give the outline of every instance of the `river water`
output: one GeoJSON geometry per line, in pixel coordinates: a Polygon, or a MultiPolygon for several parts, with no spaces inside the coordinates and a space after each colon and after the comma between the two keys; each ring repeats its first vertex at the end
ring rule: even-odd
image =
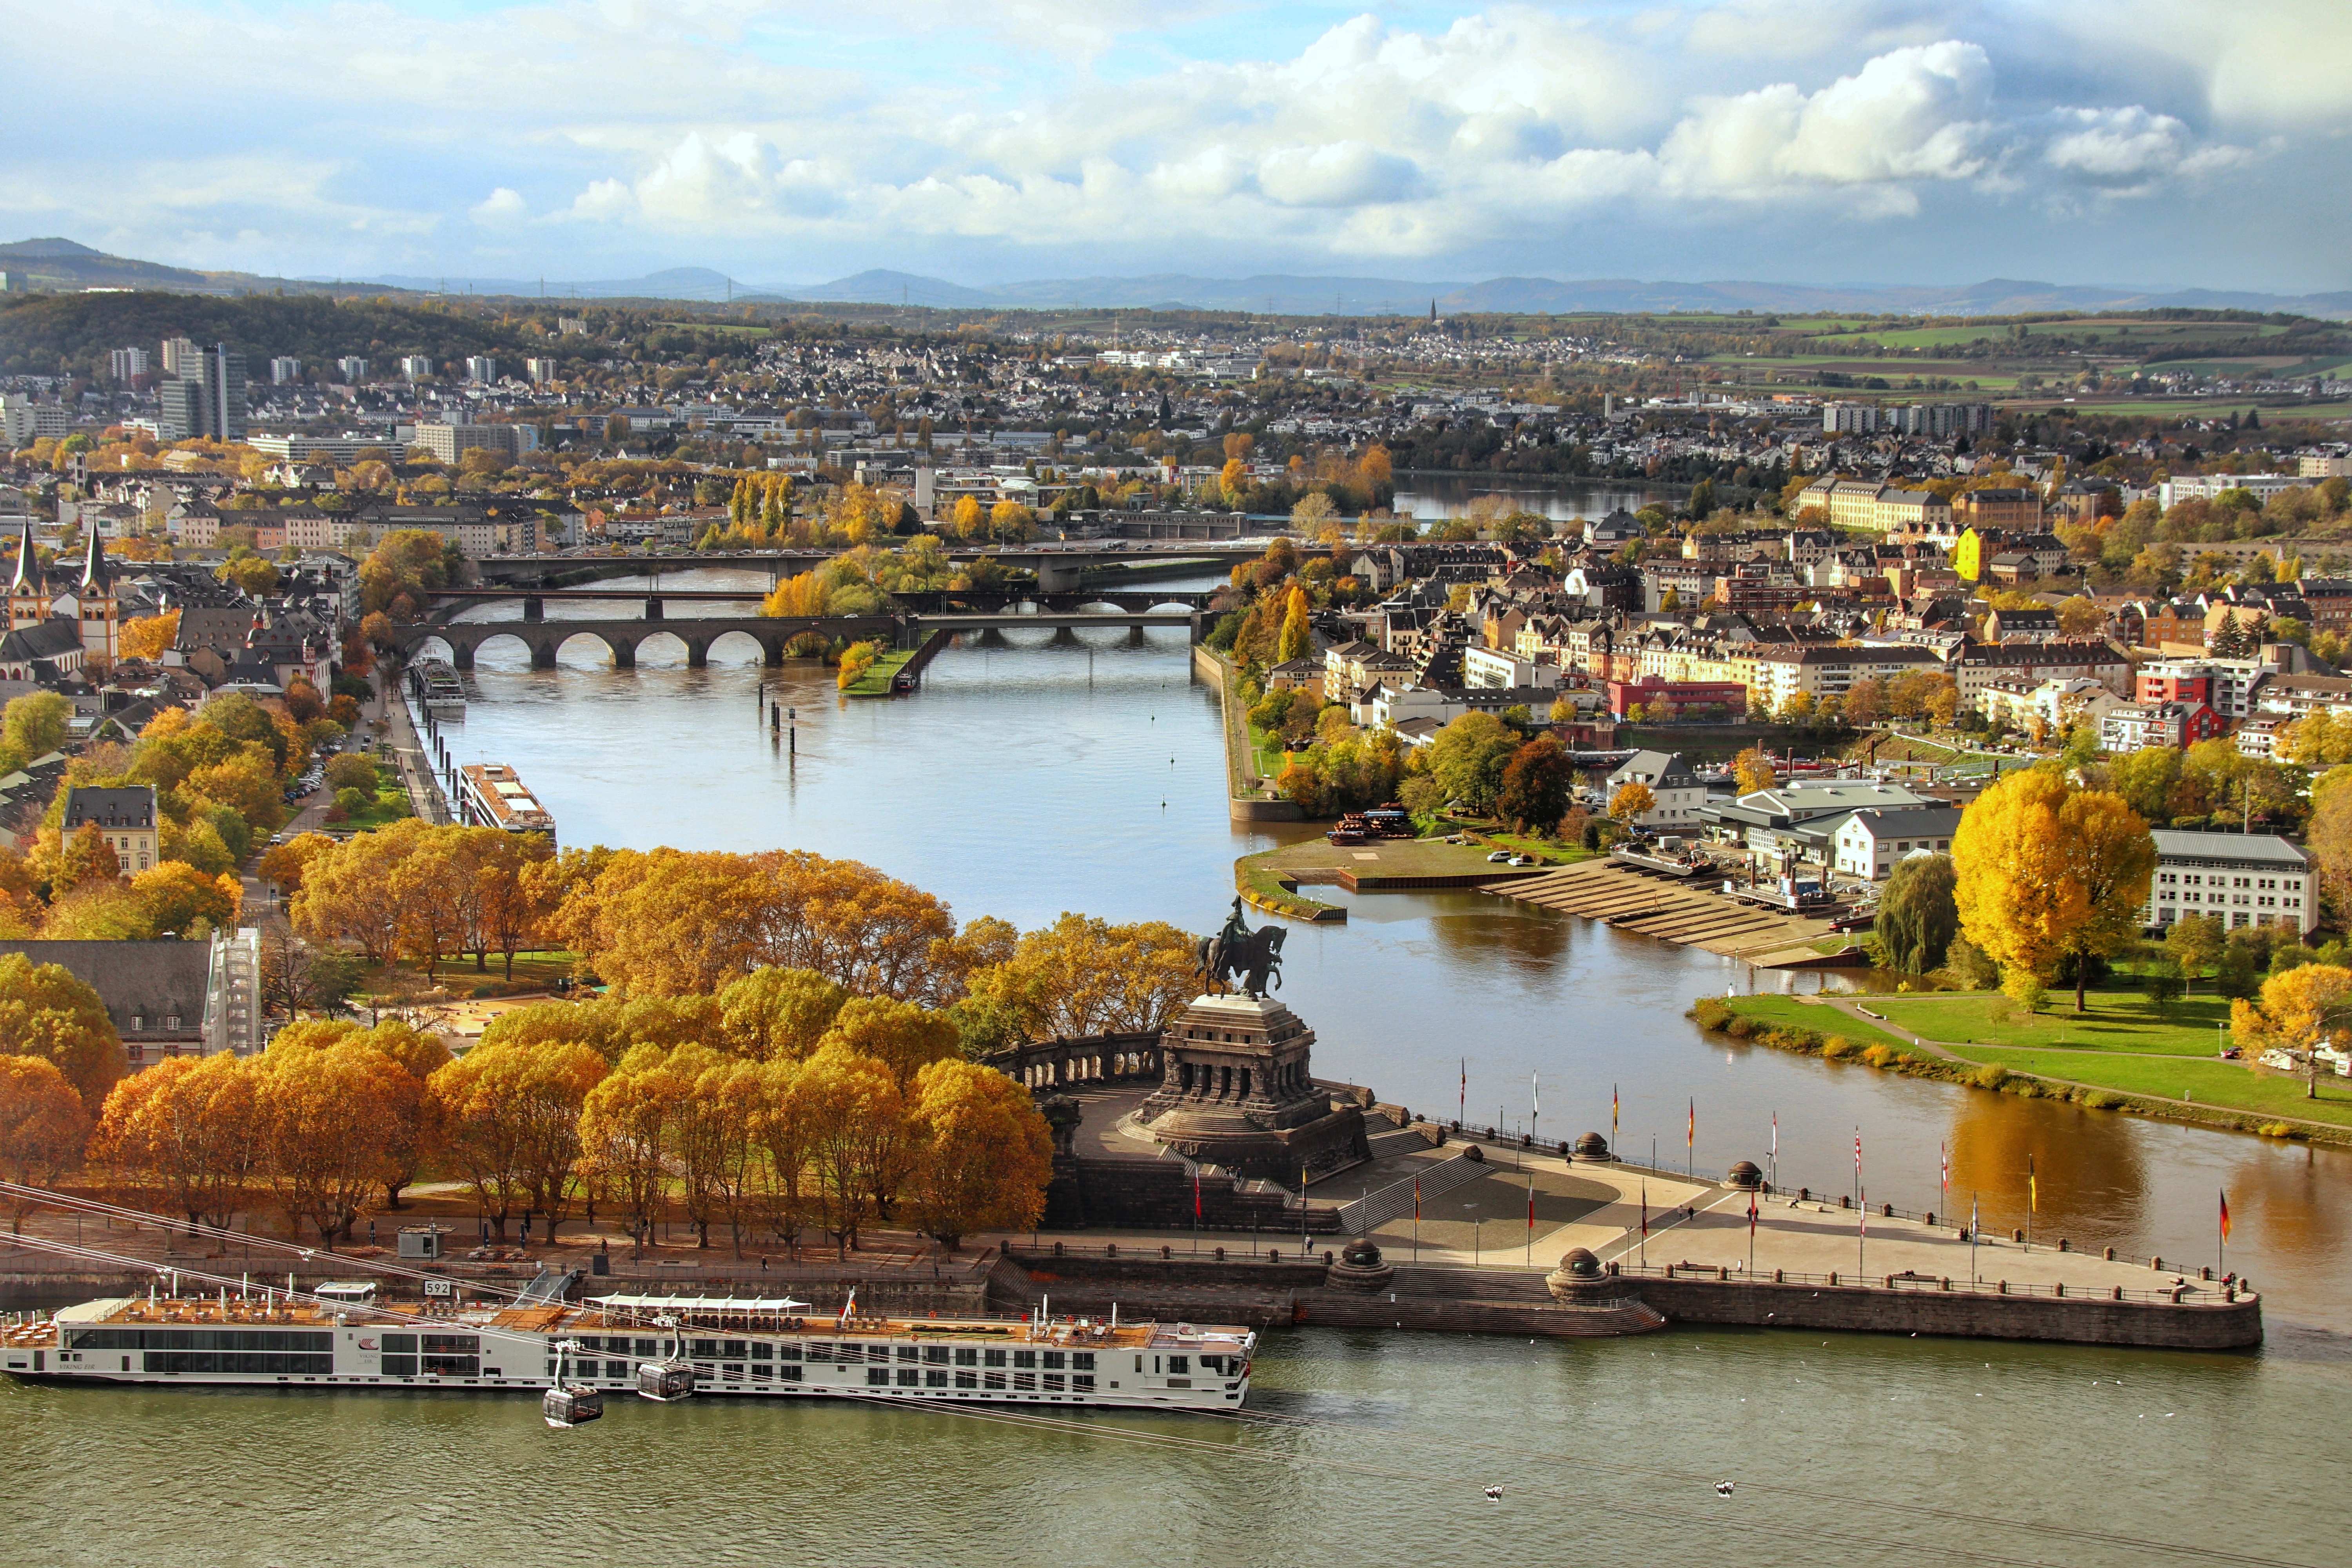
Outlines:
{"type": "Polygon", "coordinates": [[[1515,509],[1528,510],[1556,521],[1578,518],[1595,521],[1620,508],[1632,512],[1650,504],[1678,505],[1685,496],[1681,487],[1663,488],[1628,480],[1548,483],[1522,475],[1458,475],[1415,471],[1399,475],[1391,509],[1401,516],[1409,513],[1423,521],[1461,515],[1477,497],[1500,497],[1515,509]]]}
{"type": "MultiPolygon", "coordinates": [[[[1346,1563],[1603,1554],[1634,1562],[1727,1548],[1754,1562],[2140,1563],[2173,1553],[2125,1536],[2309,1563],[2338,1562],[2352,1506],[2326,1477],[2325,1440],[2352,1388],[2346,1237],[2352,1163],[2336,1154],[1912,1080],[1706,1038],[1682,1015],[1694,996],[1753,982],[1727,960],[1476,895],[1345,895],[1348,925],[1290,927],[1281,994],[1317,1032],[1316,1068],[1432,1114],[1523,1124],[1538,1074],[1545,1136],[1609,1130],[1612,1087],[1622,1103],[1619,1148],[1673,1167],[1694,1101],[1697,1170],[1766,1157],[1777,1112],[1782,1183],[1843,1189],[1861,1132],[1872,1200],[1940,1209],[1939,1161],[1949,1151],[1955,1204],[1980,1194],[1987,1224],[2022,1223],[2026,1156],[2039,1164],[2042,1235],[2195,1261],[2212,1256],[2214,1194],[2226,1185],[2237,1224],[2229,1258],[2266,1291],[2271,1341],[2258,1355],[2184,1355],[1842,1336],[1682,1331],[1630,1341],[1555,1343],[1298,1331],[1269,1337],[1250,1405],[1279,1427],[1087,1415],[1066,1430],[848,1407],[620,1406],[602,1426],[549,1435],[523,1401],[0,1388],[0,1460],[20,1500],[4,1562],[541,1563],[619,1552],[644,1562],[1346,1563]]],[[[761,670],[748,645],[720,645],[702,671],[656,644],[622,672],[583,641],[536,673],[516,643],[484,648],[464,725],[447,731],[459,760],[511,763],[555,814],[565,842],[751,849],[788,846],[866,860],[948,899],[957,912],[1040,924],[1066,909],[1210,929],[1230,902],[1232,858],[1276,840],[1226,821],[1213,691],[1192,681],[1181,632],[997,637],[942,654],[912,698],[844,703],[821,670],[761,670]],[[796,754],[756,717],[763,689],[798,710],[796,754]]]]}

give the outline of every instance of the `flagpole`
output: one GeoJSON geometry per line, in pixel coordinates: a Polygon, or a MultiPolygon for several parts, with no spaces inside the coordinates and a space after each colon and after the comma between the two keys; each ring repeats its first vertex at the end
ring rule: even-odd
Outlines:
{"type": "Polygon", "coordinates": [[[2036,1217],[2038,1214],[2038,1179],[2035,1173],[2034,1157],[2029,1153],[2028,1162],[2029,1187],[2029,1218],[2026,1232],[2025,1249],[2030,1251],[2033,1239],[2036,1217]]]}
{"type": "Polygon", "coordinates": [[[1975,1259],[1979,1236],[1979,1202],[1977,1194],[1972,1192],[1971,1221],[1969,1232],[1971,1284],[1977,1283],[1977,1274],[1975,1259]]]}
{"type": "Polygon", "coordinates": [[[1535,1225],[1535,1196],[1532,1167],[1528,1172],[1528,1226],[1525,1258],[1526,1265],[1532,1266],[1532,1240],[1535,1225]]]}
{"type": "Polygon", "coordinates": [[[1649,1226],[1648,1222],[1646,1200],[1646,1184],[1645,1179],[1641,1185],[1641,1206],[1640,1257],[1642,1267],[1646,1268],[1646,1238],[1649,1226]]]}
{"type": "Polygon", "coordinates": [[[1422,1202],[1420,1176],[1416,1173],[1414,1180],[1414,1202],[1412,1237],[1412,1258],[1416,1266],[1418,1259],[1418,1226],[1421,1216],[1422,1202]]]}
{"type": "Polygon", "coordinates": [[[1778,1138],[1777,1110],[1771,1115],[1771,1140],[1769,1159],[1769,1173],[1768,1183],[1772,1190],[1778,1192],[1777,1173],[1777,1158],[1778,1138]]]}

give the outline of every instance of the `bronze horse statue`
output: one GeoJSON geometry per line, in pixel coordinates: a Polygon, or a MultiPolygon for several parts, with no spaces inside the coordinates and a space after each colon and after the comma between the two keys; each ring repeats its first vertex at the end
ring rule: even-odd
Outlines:
{"type": "Polygon", "coordinates": [[[1236,898],[1225,925],[1216,935],[1202,940],[1197,948],[1199,970],[1205,986],[1213,994],[1219,988],[1238,989],[1251,998],[1259,998],[1279,984],[1280,953],[1286,932],[1282,928],[1268,926],[1251,931],[1242,919],[1243,900],[1236,898]]]}

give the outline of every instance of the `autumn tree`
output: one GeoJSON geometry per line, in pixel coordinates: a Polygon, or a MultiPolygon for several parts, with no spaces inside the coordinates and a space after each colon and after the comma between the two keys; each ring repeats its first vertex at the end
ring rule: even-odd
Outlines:
{"type": "MultiPolygon", "coordinates": [[[[1738,752],[1734,761],[1735,790],[1741,795],[1773,788],[1779,781],[1773,756],[1761,747],[1751,746],[1738,752]]],[[[1849,717],[1858,723],[1863,722],[1849,710],[1849,717]]]]}
{"type": "Polygon", "coordinates": [[[756,1059],[800,1059],[814,1051],[850,996],[845,989],[813,971],[763,966],[730,983],[718,996],[727,1041],[735,1053],[756,1059]]]}
{"type": "Polygon", "coordinates": [[[925,1067],[916,1079],[908,1114],[918,1151],[906,1194],[910,1223],[954,1251],[963,1237],[979,1231],[1028,1229],[1040,1218],[1052,1173],[1052,1136],[1026,1089],[992,1068],[956,1060],[940,1060],[925,1067]]]}
{"type": "Polygon", "coordinates": [[[592,1157],[587,1106],[606,1075],[606,1059],[591,1047],[576,1043],[524,1044],[486,1041],[463,1057],[436,1069],[429,1079],[451,1165],[464,1175],[501,1241],[519,1201],[546,1215],[551,1237],[570,1203],[573,1173],[592,1157]]]}
{"type": "Polygon", "coordinates": [[[257,1088],[264,1180],[298,1235],[301,1220],[309,1219],[330,1251],[337,1238],[349,1237],[353,1221],[373,1210],[391,1174],[383,1131],[396,1119],[400,1081],[407,1076],[394,1060],[348,1037],[319,1048],[273,1046],[262,1058],[257,1088]]]}
{"type": "Polygon", "coordinates": [[[2056,771],[2037,769],[2011,775],[1989,790],[1965,814],[1953,840],[1955,899],[1964,933],[2004,969],[2005,986],[2021,998],[2036,997],[2064,958],[2076,960],[2077,1012],[2084,1010],[2089,962],[2114,950],[2135,931],[2155,865],[2155,850],[2143,820],[2120,796],[2107,791],[2074,789],[2056,771]]]}
{"type": "Polygon", "coordinates": [[[1517,737],[1493,714],[1475,711],[1461,715],[1448,723],[1426,750],[1427,771],[1447,796],[1460,801],[1470,812],[1483,814],[1492,809],[1501,789],[1504,773],[1519,743],[1517,737]]]}
{"type": "Polygon", "coordinates": [[[1118,924],[1066,910],[1053,924],[1022,935],[1006,959],[971,973],[972,998],[1003,1009],[1023,1039],[1127,1033],[1156,1033],[1199,989],[1196,969],[1197,937],[1166,922],[1150,921],[1118,924]]]}
{"type": "Polygon", "coordinates": [[[1574,768],[1559,742],[1547,734],[1516,749],[1505,769],[1496,810],[1522,831],[1553,832],[1571,801],[1574,783],[1574,768]]]}
{"type": "Polygon", "coordinates": [[[670,1146],[674,1126],[693,1089],[693,1079],[672,1069],[672,1049],[648,1044],[633,1047],[586,1096],[580,1118],[581,1161],[601,1190],[618,1203],[640,1236],[650,1236],[660,1215],[670,1169],[670,1146]]]}
{"type": "Polygon", "coordinates": [[[803,1063],[795,1089],[803,1121],[819,1226],[834,1237],[840,1259],[857,1246],[858,1234],[877,1211],[877,1189],[886,1184],[891,1165],[905,1140],[905,1105],[896,1079],[884,1064],[837,1045],[821,1049],[803,1063]]]}
{"type": "Polygon", "coordinates": [[[0,1054],[39,1058],[56,1067],[93,1111],[104,1105],[109,1092],[126,1068],[125,1056],[120,1037],[95,990],[60,964],[36,964],[21,952],[0,956],[0,1054]]]}
{"type": "Polygon", "coordinates": [[[90,1160],[109,1169],[113,1185],[138,1206],[183,1214],[190,1223],[226,1227],[254,1196],[266,1145],[256,1062],[221,1052],[203,1057],[171,1057],[117,1084],[107,1099],[90,1145],[90,1160]]]}
{"type": "Polygon", "coordinates": [[[2194,979],[2222,959],[2228,936],[2220,915],[2215,914],[2185,914],[2174,921],[2165,932],[2164,950],[2179,970],[2184,984],[2184,994],[2192,994],[2194,979]]]}
{"type": "Polygon", "coordinates": [[[751,1203],[763,1223],[797,1255],[798,1236],[813,1217],[810,1124],[799,1088],[803,1063],[795,1056],[779,1055],[759,1064],[758,1112],[751,1129],[758,1154],[751,1172],[751,1203]]]}
{"type": "Polygon", "coordinates": [[[2231,1032],[2242,1047],[2252,1054],[2277,1047],[2309,1059],[2309,1052],[2325,1044],[2342,1050],[2352,1038],[2352,969],[2332,964],[2308,963],[2264,980],[2257,1002],[2240,996],[2231,1003],[2231,1032]]]}
{"type": "Polygon", "coordinates": [[[1650,786],[1639,780],[1628,780],[1612,793],[1608,808],[1609,816],[1622,824],[1632,825],[1656,808],[1655,795],[1650,786]]]}
{"type": "Polygon", "coordinates": [[[158,663],[176,641],[181,616],[179,608],[172,608],[153,616],[135,618],[122,624],[120,635],[120,645],[123,658],[158,663]]]}
{"type": "Polygon", "coordinates": [[[337,849],[337,841],[324,833],[310,832],[295,835],[283,843],[268,847],[255,869],[258,879],[275,884],[289,898],[300,891],[308,868],[321,854],[337,849]]]}
{"type": "Polygon", "coordinates": [[[1289,591],[1276,656],[1277,662],[1285,663],[1306,657],[1311,647],[1311,629],[1308,599],[1304,586],[1294,583],[1289,591]]]}
{"type": "MultiPolygon", "coordinates": [[[[52,1063],[39,1057],[0,1055],[0,1174],[19,1188],[49,1189],[80,1163],[92,1130],[92,1120],[79,1093],[52,1063]]],[[[24,1221],[40,1202],[19,1192],[11,1194],[8,1202],[15,1234],[22,1235],[24,1221]]]]}

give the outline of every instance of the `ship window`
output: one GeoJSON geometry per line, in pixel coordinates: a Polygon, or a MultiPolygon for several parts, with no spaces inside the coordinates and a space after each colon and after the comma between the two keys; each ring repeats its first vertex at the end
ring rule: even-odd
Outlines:
{"type": "Polygon", "coordinates": [[[979,1352],[976,1348],[960,1347],[955,1352],[955,1364],[961,1366],[975,1366],[979,1364],[979,1352]]]}
{"type": "Polygon", "coordinates": [[[417,1375],[418,1359],[415,1354],[385,1354],[382,1361],[382,1372],[383,1375],[412,1377],[417,1375]]]}
{"type": "Polygon", "coordinates": [[[720,1359],[734,1360],[745,1359],[747,1346],[744,1341],[729,1340],[721,1342],[719,1352],[720,1359]]]}
{"type": "Polygon", "coordinates": [[[625,1379],[628,1374],[628,1363],[624,1360],[606,1360],[604,1363],[604,1376],[611,1380],[625,1379]]]}
{"type": "Polygon", "coordinates": [[[797,1362],[803,1360],[803,1346],[796,1342],[781,1344],[778,1349],[781,1359],[786,1362],[797,1362]]]}
{"type": "Polygon", "coordinates": [[[1074,1392],[1092,1392],[1096,1385],[1096,1379],[1090,1375],[1076,1375],[1070,1378],[1071,1387],[1074,1392]]]}
{"type": "Polygon", "coordinates": [[[983,1364],[990,1367],[1003,1367],[1007,1361],[1007,1351],[998,1348],[988,1348],[983,1352],[983,1364]]]}
{"type": "Polygon", "coordinates": [[[807,1346],[807,1360],[822,1362],[836,1360],[835,1348],[831,1342],[814,1342],[807,1346]]]}
{"type": "Polygon", "coordinates": [[[767,1342],[758,1342],[751,1344],[751,1360],[774,1360],[776,1347],[773,1343],[767,1342]]]}
{"type": "Polygon", "coordinates": [[[897,1379],[898,1386],[909,1387],[917,1385],[921,1374],[917,1368],[902,1368],[898,1371],[897,1379]]]}
{"type": "Polygon", "coordinates": [[[927,1363],[946,1364],[950,1359],[950,1347],[943,1345],[935,1345],[923,1347],[923,1359],[927,1363]]]}
{"type": "Polygon", "coordinates": [[[1043,1386],[1045,1392],[1062,1392],[1064,1388],[1064,1377],[1055,1374],[1049,1374],[1043,1378],[1043,1386]]]}
{"type": "Polygon", "coordinates": [[[780,1374],[782,1381],[790,1382],[801,1382],[803,1376],[803,1368],[799,1365],[786,1365],[782,1368],[780,1374]]]}
{"type": "Polygon", "coordinates": [[[1171,1355],[1167,1358],[1167,1370],[1170,1373],[1180,1374],[1186,1373],[1190,1372],[1189,1356],[1171,1355]]]}
{"type": "Polygon", "coordinates": [[[1017,1373],[1013,1374],[1013,1384],[1014,1391],[1034,1392],[1036,1382],[1035,1374],[1028,1373],[1017,1373]]]}
{"type": "Polygon", "coordinates": [[[689,1342],[688,1353],[695,1358],[717,1359],[719,1354],[718,1341],[711,1339],[696,1339],[689,1342]]]}
{"type": "Polygon", "coordinates": [[[975,1372],[958,1370],[955,1374],[955,1387],[961,1389],[971,1389],[979,1386],[979,1373],[975,1372]]]}
{"type": "Polygon", "coordinates": [[[1037,1352],[1030,1350],[1017,1350],[1013,1352],[1013,1364],[1017,1368],[1034,1368],[1037,1364],[1037,1352]]]}
{"type": "Polygon", "coordinates": [[[949,1385],[949,1373],[943,1370],[926,1370],[924,1376],[925,1387],[945,1387],[949,1385]]]}
{"type": "Polygon", "coordinates": [[[903,1362],[912,1362],[919,1359],[921,1352],[919,1347],[913,1345],[901,1345],[897,1348],[897,1358],[903,1362]]]}
{"type": "Polygon", "coordinates": [[[982,1373],[985,1389],[1003,1391],[1006,1386],[1006,1373],[1000,1371],[989,1371],[982,1373]]]}
{"type": "Polygon", "coordinates": [[[1092,1371],[1096,1365],[1095,1352],[1077,1352],[1071,1354],[1071,1366],[1075,1369],[1082,1371],[1092,1371]]]}
{"type": "Polygon", "coordinates": [[[1043,1352],[1043,1366],[1048,1369],[1061,1369],[1065,1363],[1065,1353],[1057,1351],[1043,1352]]]}
{"type": "Polygon", "coordinates": [[[417,1348],[417,1336],[414,1334],[400,1334],[387,1333],[381,1338],[381,1347],[386,1353],[400,1352],[414,1353],[417,1348]]]}
{"type": "Polygon", "coordinates": [[[866,1382],[869,1386],[888,1385],[890,1376],[888,1369],[885,1367],[873,1367],[866,1370],[866,1382]]]}
{"type": "MultiPolygon", "coordinates": [[[[657,1341],[647,1338],[637,1338],[635,1342],[635,1354],[641,1357],[650,1357],[656,1355],[658,1351],[657,1341]]],[[[615,1342],[614,1348],[620,1348],[620,1342],[615,1342]]]]}

